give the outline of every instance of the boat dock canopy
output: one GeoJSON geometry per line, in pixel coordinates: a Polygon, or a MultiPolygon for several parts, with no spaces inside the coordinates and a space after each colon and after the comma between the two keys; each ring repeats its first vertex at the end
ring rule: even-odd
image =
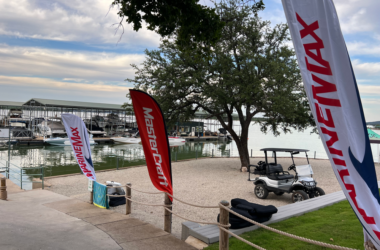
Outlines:
{"type": "Polygon", "coordinates": [[[43,99],[37,98],[33,98],[28,101],[24,103],[23,102],[23,106],[40,106],[55,107],[76,108],[92,109],[107,110],[116,110],[125,111],[125,108],[122,108],[121,105],[115,104],[96,103],[88,102],[71,101],[59,100],[43,99]]]}
{"type": "Polygon", "coordinates": [[[307,152],[310,150],[302,149],[297,149],[281,148],[264,148],[259,151],[268,151],[283,152],[307,152]]]}
{"type": "Polygon", "coordinates": [[[23,102],[21,102],[7,101],[0,101],[0,106],[15,107],[23,107],[21,106],[25,103],[23,102]]]}

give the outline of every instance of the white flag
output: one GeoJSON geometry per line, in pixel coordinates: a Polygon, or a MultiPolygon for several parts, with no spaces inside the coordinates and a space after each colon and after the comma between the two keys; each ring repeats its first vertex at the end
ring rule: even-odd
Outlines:
{"type": "Polygon", "coordinates": [[[341,31],[337,14],[332,0],[282,0],[307,95],[320,135],[336,176],[346,196],[362,225],[365,232],[378,249],[380,249],[380,199],[373,159],[363,111],[356,81],[343,36],[341,31]]]}
{"type": "Polygon", "coordinates": [[[78,163],[83,173],[87,178],[91,180],[96,181],[96,177],[91,155],[90,145],[89,138],[86,127],[84,123],[81,118],[72,114],[62,114],[61,116],[68,136],[70,140],[71,144],[73,150],[78,163]]]}

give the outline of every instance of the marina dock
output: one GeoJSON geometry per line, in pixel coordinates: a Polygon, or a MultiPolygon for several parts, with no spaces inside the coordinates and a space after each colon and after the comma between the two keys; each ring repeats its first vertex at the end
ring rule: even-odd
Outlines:
{"type": "MultiPolygon", "coordinates": [[[[25,138],[17,139],[17,140],[16,144],[21,145],[28,146],[41,145],[45,145],[43,137],[37,137],[34,139],[29,138],[25,138]]],[[[97,144],[113,144],[114,142],[108,137],[95,137],[94,140],[97,144]]],[[[46,145],[48,145],[47,143],[46,145]]]]}
{"type": "MultiPolygon", "coordinates": [[[[42,137],[37,137],[33,139],[31,138],[25,137],[27,138],[17,138],[16,142],[15,143],[19,145],[28,146],[44,145],[44,138],[42,137]]],[[[187,137],[182,137],[187,140],[186,141],[186,142],[209,141],[213,141],[224,140],[224,138],[221,138],[217,136],[199,136],[201,137],[193,136],[189,136],[187,137]]],[[[112,144],[115,142],[109,137],[93,137],[94,141],[98,144],[112,144]]]]}

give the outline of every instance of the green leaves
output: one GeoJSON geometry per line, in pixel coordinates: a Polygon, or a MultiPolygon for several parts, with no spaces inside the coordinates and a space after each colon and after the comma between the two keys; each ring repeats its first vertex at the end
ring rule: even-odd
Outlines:
{"type": "Polygon", "coordinates": [[[198,4],[199,0],[118,0],[114,0],[112,4],[119,7],[118,15],[128,23],[133,25],[133,30],[138,31],[142,26],[142,21],[147,22],[147,28],[155,31],[163,37],[171,35],[177,30],[177,44],[182,46],[191,44],[193,41],[198,42],[202,42],[214,44],[221,37],[221,30],[224,24],[216,13],[214,9],[204,6],[198,4]]]}

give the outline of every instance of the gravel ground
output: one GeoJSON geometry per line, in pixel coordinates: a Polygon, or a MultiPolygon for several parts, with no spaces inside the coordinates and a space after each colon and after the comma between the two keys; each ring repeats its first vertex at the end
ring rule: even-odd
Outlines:
{"type": "MultiPolygon", "coordinates": [[[[248,173],[239,172],[240,162],[239,158],[207,158],[202,159],[172,163],[174,196],[189,203],[207,206],[215,206],[222,200],[229,201],[234,198],[242,198],[252,202],[264,205],[272,205],[279,207],[291,203],[291,194],[285,194],[279,197],[271,192],[266,200],[259,200],[254,194],[254,184],[248,181],[248,173]]],[[[151,182],[146,167],[135,167],[133,168],[97,173],[97,182],[114,181],[124,184],[130,182],[134,188],[145,191],[157,192],[151,182]]],[[[50,190],[63,195],[85,201],[89,201],[89,193],[87,189],[87,178],[81,175],[52,178],[45,180],[51,185],[50,190]]],[[[342,190],[341,189],[328,160],[315,160],[311,159],[309,163],[313,166],[314,175],[319,187],[323,188],[326,194],[342,190]]],[[[218,214],[218,209],[205,209],[193,207],[174,201],[173,211],[181,216],[198,221],[215,222],[218,214]]],[[[163,217],[164,211],[162,207],[155,207],[140,205],[132,202],[132,212],[131,216],[152,224],[163,229],[163,217]]],[[[163,194],[154,195],[144,194],[132,190],[132,199],[145,203],[162,204],[164,200],[163,194]]],[[[179,238],[181,234],[181,224],[184,220],[173,215],[172,233],[179,238]]],[[[291,158],[281,158],[277,160],[285,170],[292,164],[291,158]]],[[[113,209],[121,213],[125,213],[125,205],[113,209]]],[[[297,159],[296,164],[301,165],[306,164],[306,159],[297,159]]],[[[250,163],[255,164],[263,158],[253,158],[250,163]]],[[[379,180],[379,165],[376,165],[379,180]]]]}

